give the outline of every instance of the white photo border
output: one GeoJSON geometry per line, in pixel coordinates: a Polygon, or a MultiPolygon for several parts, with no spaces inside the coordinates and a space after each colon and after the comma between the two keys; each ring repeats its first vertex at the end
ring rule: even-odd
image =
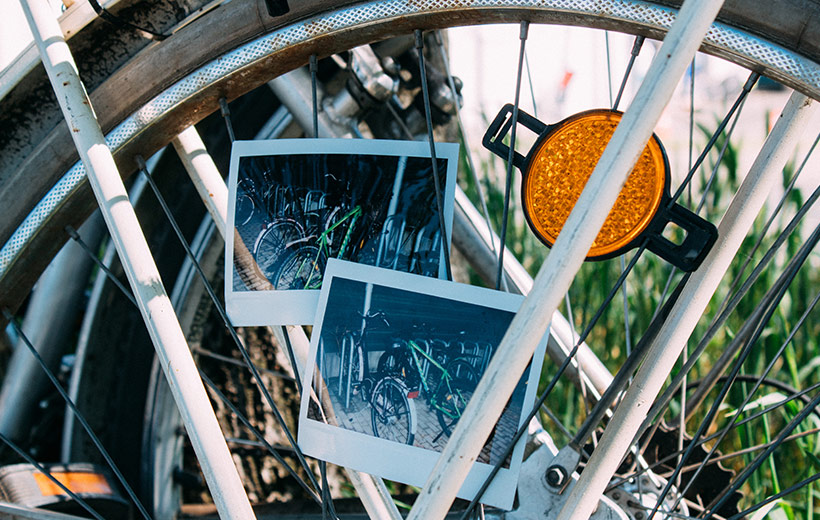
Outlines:
{"type": "MultiPolygon", "coordinates": [[[[319,155],[330,154],[363,155],[430,158],[430,144],[426,141],[411,141],[319,138],[321,139],[292,139],[235,141],[232,146],[228,181],[229,195],[226,227],[225,274],[225,291],[226,311],[234,326],[297,325],[312,325],[319,300],[319,290],[253,291],[235,291],[233,287],[234,265],[235,209],[240,160],[245,157],[279,155],[319,155]]],[[[444,217],[447,239],[446,248],[451,248],[452,227],[459,148],[458,143],[435,143],[436,159],[446,159],[445,185],[443,193],[444,217]]],[[[446,278],[446,267],[442,250],[439,261],[439,278],[446,278]]]]}
{"type": "MultiPolygon", "coordinates": [[[[306,455],[392,480],[422,487],[440,456],[436,451],[394,442],[321,422],[307,417],[311,391],[304,391],[302,397],[299,419],[298,445],[306,455]]],[[[309,353],[303,376],[303,389],[311,390],[316,366],[316,357],[330,290],[334,279],[339,278],[374,284],[504,311],[516,312],[523,301],[523,296],[479,287],[409,274],[361,264],[332,259],[328,263],[312,333],[309,353]]],[[[482,497],[482,503],[508,510],[512,507],[522,461],[526,438],[522,437],[514,449],[507,468],[502,467],[482,497]]],[[[537,348],[527,378],[522,412],[517,426],[521,426],[534,400],[546,348],[547,332],[537,348]]],[[[475,462],[457,496],[471,501],[492,470],[492,466],[481,462],[475,462]]]]}

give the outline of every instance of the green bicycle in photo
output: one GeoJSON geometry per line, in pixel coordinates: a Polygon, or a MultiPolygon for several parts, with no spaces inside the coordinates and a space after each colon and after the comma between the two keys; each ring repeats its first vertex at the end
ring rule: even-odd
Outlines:
{"type": "Polygon", "coordinates": [[[286,248],[282,255],[282,260],[273,278],[273,284],[278,290],[321,289],[324,271],[328,258],[349,259],[355,250],[355,244],[352,244],[357,223],[362,214],[362,207],[358,205],[340,217],[337,216],[344,210],[337,207],[330,214],[326,220],[327,226],[315,239],[311,236],[293,243],[286,248]]]}
{"type": "MultiPolygon", "coordinates": [[[[434,410],[441,429],[440,433],[434,438],[434,443],[443,435],[448,437],[462,415],[465,408],[477,385],[480,375],[471,363],[468,355],[448,356],[446,348],[435,347],[436,341],[418,340],[399,340],[380,356],[376,372],[384,379],[397,379],[407,395],[398,396],[396,392],[391,392],[391,399],[399,398],[406,400],[421,398],[426,401],[430,410],[434,410]]],[[[388,426],[378,406],[372,406],[371,413],[374,434],[379,437],[383,437],[388,426]]],[[[372,402],[393,402],[385,398],[379,401],[378,396],[381,385],[380,381],[374,386],[372,402]]],[[[409,417],[409,423],[415,426],[419,421],[414,417],[409,417]]],[[[393,404],[381,407],[387,409],[402,407],[393,404]]],[[[416,413],[414,407],[408,407],[410,414],[416,413]]],[[[416,432],[411,430],[413,438],[416,432]]]]}

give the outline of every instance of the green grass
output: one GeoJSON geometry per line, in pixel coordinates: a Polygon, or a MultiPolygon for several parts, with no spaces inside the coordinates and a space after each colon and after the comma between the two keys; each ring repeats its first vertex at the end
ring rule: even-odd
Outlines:
{"type": "MultiPolygon", "coordinates": [[[[648,326],[656,310],[671,290],[663,292],[670,275],[673,288],[681,276],[670,265],[651,253],[645,253],[626,281],[626,311],[620,291],[591,332],[587,342],[613,373],[624,361],[628,344],[634,346],[648,326]],[[628,316],[629,338],[623,325],[628,316]]],[[[812,253],[783,298],[743,367],[745,374],[759,374],[773,358],[820,288],[817,253],[812,253]]],[[[754,475],[743,489],[745,495],[742,504],[750,504],[779,491],[820,470],[817,435],[813,434],[783,445],[754,475]]],[[[796,188],[789,196],[758,251],[752,250],[773,207],[762,210],[689,342],[690,350],[696,346],[729,291],[733,281],[748,275],[806,199],[796,188]],[[742,277],[739,268],[748,257],[752,258],[742,277]]],[[[810,233],[800,225],[790,237],[711,342],[688,379],[692,382],[706,374],[810,233]]],[[[717,167],[716,181],[710,186],[700,215],[717,225],[739,184],[740,150],[730,142],[718,166],[718,152],[726,143],[722,136],[693,181],[694,201],[706,190],[712,170],[717,167]]],[[[820,380],[820,326],[814,314],[810,314],[769,376],[797,388],[803,388],[820,380]]],[[[618,258],[600,262],[586,262],[574,280],[570,292],[573,322],[577,330],[583,330],[604,300],[621,272],[622,260],[618,258]]],[[[530,231],[523,216],[520,197],[520,172],[514,169],[507,237],[507,245],[530,273],[534,276],[549,251],[530,231]]],[[[770,441],[803,406],[794,402],[778,411],[735,431],[719,448],[724,453],[770,441]]],[[[503,204],[503,180],[506,170],[504,161],[494,157],[476,163],[494,230],[500,230],[503,204]]],[[[584,419],[586,406],[579,392],[570,384],[561,383],[546,403],[571,431],[584,419]]],[[[811,519],[820,502],[816,484],[782,499],[770,513],[770,518],[811,519]]],[[[735,384],[719,415],[719,423],[725,423],[730,412],[741,403],[748,385],[735,384]]],[[[476,186],[462,161],[461,186],[478,206],[476,186]]],[[[725,461],[724,466],[740,471],[754,458],[755,453],[725,461]]],[[[560,446],[566,440],[544,415],[543,422],[560,446]]],[[[555,371],[555,365],[546,361],[541,380],[541,390],[555,371]]],[[[777,390],[763,386],[753,399],[775,398],[777,390]]],[[[783,171],[784,186],[796,171],[791,163],[783,171]]],[[[687,425],[692,432],[705,412],[697,412],[687,425]]],[[[666,416],[668,420],[680,410],[680,403],[674,402],[666,416]]],[[[820,422],[813,418],[816,425],[807,420],[797,431],[820,426],[820,422]]],[[[699,130],[706,140],[711,133],[710,127],[700,125],[699,130]]],[[[624,255],[627,263],[634,251],[624,255]]],[[[475,275],[472,283],[481,283],[475,275]]]]}

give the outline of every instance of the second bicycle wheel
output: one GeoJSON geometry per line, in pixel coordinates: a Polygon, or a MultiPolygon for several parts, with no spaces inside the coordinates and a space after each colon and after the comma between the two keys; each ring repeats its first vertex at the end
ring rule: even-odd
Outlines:
{"type": "Polygon", "coordinates": [[[275,285],[277,274],[287,255],[286,247],[293,242],[303,238],[304,234],[301,227],[297,222],[289,220],[281,220],[270,224],[258,235],[253,246],[253,256],[260,271],[269,281],[275,285]]]}
{"type": "Polygon", "coordinates": [[[326,263],[326,259],[317,246],[300,245],[296,248],[285,251],[283,259],[277,269],[272,282],[276,289],[287,290],[315,289],[320,287],[326,263]]]}
{"type": "Polygon", "coordinates": [[[474,368],[466,360],[456,359],[449,362],[445,368],[450,379],[440,382],[436,391],[435,400],[436,404],[435,408],[438,421],[445,435],[449,436],[462,415],[464,410],[478,383],[478,375],[474,368]]]}
{"type": "Polygon", "coordinates": [[[393,377],[385,377],[375,384],[371,399],[371,422],[374,435],[379,438],[410,445],[414,443],[415,433],[415,405],[408,399],[406,387],[393,377]]]}

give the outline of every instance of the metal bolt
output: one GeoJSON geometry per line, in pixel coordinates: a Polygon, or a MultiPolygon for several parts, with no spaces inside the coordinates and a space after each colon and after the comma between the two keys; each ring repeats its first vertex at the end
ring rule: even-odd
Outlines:
{"type": "Polygon", "coordinates": [[[552,487],[559,487],[563,485],[567,477],[567,472],[562,466],[554,465],[548,468],[545,475],[547,483],[552,487]]]}
{"type": "Polygon", "coordinates": [[[640,512],[636,512],[635,515],[636,520],[642,520],[644,517],[644,513],[639,511],[640,512]]]}
{"type": "Polygon", "coordinates": [[[621,497],[620,492],[616,492],[618,491],[614,492],[613,491],[612,498],[615,500],[619,500],[621,497]]]}

